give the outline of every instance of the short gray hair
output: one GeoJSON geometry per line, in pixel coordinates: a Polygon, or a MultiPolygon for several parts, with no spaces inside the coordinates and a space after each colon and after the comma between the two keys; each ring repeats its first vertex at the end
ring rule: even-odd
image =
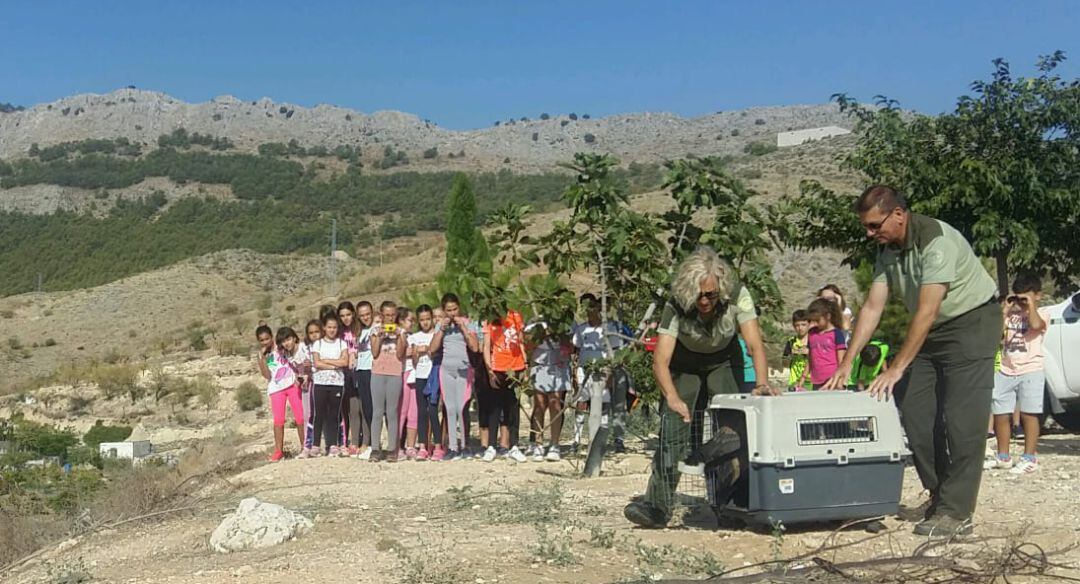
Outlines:
{"type": "Polygon", "coordinates": [[[720,257],[712,248],[705,246],[699,246],[677,266],[671,288],[672,295],[679,308],[687,312],[694,310],[700,293],[700,285],[703,280],[711,276],[716,278],[721,300],[729,301],[732,288],[734,284],[734,272],[730,263],[720,257]]]}

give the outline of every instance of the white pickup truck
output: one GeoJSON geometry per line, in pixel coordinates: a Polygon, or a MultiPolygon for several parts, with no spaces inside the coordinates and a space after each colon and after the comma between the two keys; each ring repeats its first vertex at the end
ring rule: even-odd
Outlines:
{"type": "Polygon", "coordinates": [[[1051,317],[1044,342],[1044,365],[1046,377],[1046,411],[1064,428],[1072,432],[1080,432],[1080,291],[1064,302],[1048,307],[1051,317]]]}

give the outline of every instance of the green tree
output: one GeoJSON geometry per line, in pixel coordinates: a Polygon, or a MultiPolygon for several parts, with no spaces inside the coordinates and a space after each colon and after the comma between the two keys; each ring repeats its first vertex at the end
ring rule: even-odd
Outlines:
{"type": "Polygon", "coordinates": [[[469,266],[477,252],[476,203],[471,183],[465,173],[458,173],[455,177],[450,193],[446,237],[447,244],[445,264],[445,272],[459,272],[464,270],[469,266]]]}
{"type": "MultiPolygon", "coordinates": [[[[971,241],[977,254],[994,259],[1000,292],[1006,293],[1010,270],[1030,269],[1049,273],[1060,289],[1068,289],[1080,272],[1080,239],[1075,236],[1080,206],[1080,82],[1064,80],[1054,72],[1065,57],[1061,51],[1039,58],[1036,77],[1013,77],[1007,62],[995,59],[991,80],[971,83],[972,96],[959,97],[955,111],[938,116],[917,115],[901,111],[896,101],[877,96],[877,108],[865,107],[842,93],[832,96],[842,109],[856,118],[857,146],[841,164],[864,173],[871,182],[888,184],[905,192],[913,211],[937,217],[955,227],[971,241]]],[[[854,194],[837,195],[815,182],[806,182],[795,200],[795,221],[805,227],[794,233],[792,243],[804,248],[829,247],[845,251],[847,264],[856,266],[873,253],[851,209],[854,194]]]]}
{"type": "Polygon", "coordinates": [[[97,420],[92,428],[86,432],[83,438],[83,442],[86,446],[94,448],[96,450],[101,443],[125,441],[131,434],[132,428],[128,426],[112,426],[103,424],[102,420],[97,420]]]}

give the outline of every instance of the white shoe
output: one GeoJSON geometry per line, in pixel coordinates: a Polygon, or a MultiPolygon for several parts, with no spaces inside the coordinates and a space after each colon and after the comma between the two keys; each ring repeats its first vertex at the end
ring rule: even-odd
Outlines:
{"type": "Polygon", "coordinates": [[[493,462],[497,455],[496,450],[493,446],[489,446],[482,456],[482,461],[487,462],[493,462]]]}
{"type": "Polygon", "coordinates": [[[545,453],[543,447],[539,445],[534,445],[531,449],[531,455],[534,462],[543,462],[545,453]]]}
{"type": "Polygon", "coordinates": [[[356,457],[357,459],[366,461],[371,459],[372,451],[373,450],[371,447],[367,447],[360,453],[356,457]]]}
{"type": "Polygon", "coordinates": [[[1024,456],[1023,455],[1017,463],[1008,471],[1012,474],[1019,475],[1030,474],[1036,472],[1038,469],[1038,464],[1037,459],[1024,456]]]}
{"type": "Polygon", "coordinates": [[[517,446],[513,446],[507,454],[507,457],[515,461],[515,462],[522,463],[527,461],[526,456],[519,450],[517,446]]]}
{"type": "Polygon", "coordinates": [[[984,470],[1001,469],[1012,469],[1014,466],[1014,462],[1013,457],[1001,458],[995,454],[992,456],[985,459],[983,466],[984,470]]]}
{"type": "Polygon", "coordinates": [[[548,449],[545,459],[551,462],[559,462],[561,459],[560,450],[558,445],[551,445],[548,449]]]}

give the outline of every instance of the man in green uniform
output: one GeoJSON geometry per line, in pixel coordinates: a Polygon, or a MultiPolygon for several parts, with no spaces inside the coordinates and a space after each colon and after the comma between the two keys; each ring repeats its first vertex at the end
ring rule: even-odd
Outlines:
{"type": "Polygon", "coordinates": [[[994,357],[1003,324],[996,296],[996,286],[962,235],[943,221],[910,212],[902,194],[889,186],[877,185],[864,190],[854,206],[867,235],[879,243],[873,281],[846,356],[825,388],[840,389],[848,382],[854,358],[869,341],[878,324],[891,290],[899,295],[912,315],[905,339],[889,369],[877,376],[868,389],[871,394],[887,398],[901,379],[906,378],[907,388],[899,407],[917,471],[924,486],[932,495],[925,519],[915,526],[915,534],[946,537],[969,534],[982,474],[986,421],[989,415],[993,384],[994,357]],[[935,420],[942,419],[947,449],[935,447],[935,420]]]}

